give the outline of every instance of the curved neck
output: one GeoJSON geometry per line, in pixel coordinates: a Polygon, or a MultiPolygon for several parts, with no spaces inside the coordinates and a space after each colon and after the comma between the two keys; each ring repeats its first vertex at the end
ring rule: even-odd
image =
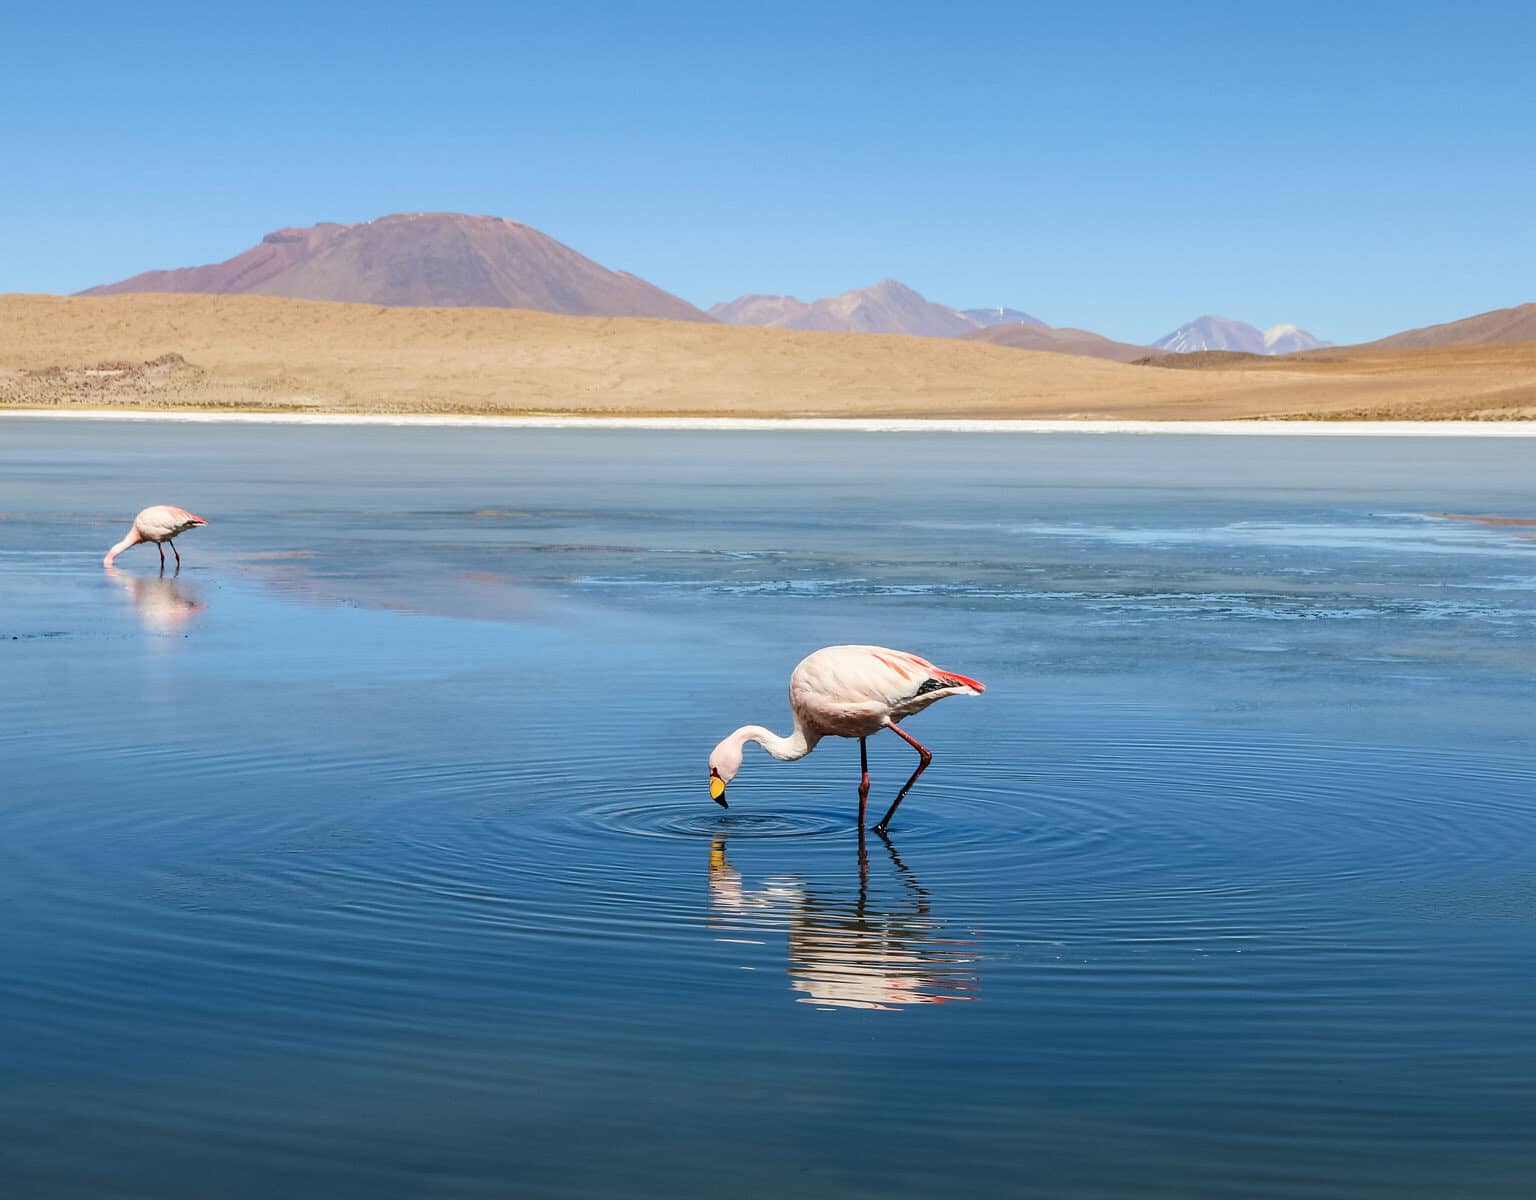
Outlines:
{"type": "Polygon", "coordinates": [[[811,735],[801,728],[797,719],[793,732],[787,737],[781,736],[764,727],[755,725],[744,726],[734,732],[728,740],[742,746],[751,741],[758,742],[773,758],[783,761],[792,761],[808,755],[819,739],[819,735],[811,735]]]}
{"type": "Polygon", "coordinates": [[[141,536],[136,529],[131,529],[125,536],[108,551],[103,560],[104,564],[110,566],[116,556],[142,540],[141,536]]]}

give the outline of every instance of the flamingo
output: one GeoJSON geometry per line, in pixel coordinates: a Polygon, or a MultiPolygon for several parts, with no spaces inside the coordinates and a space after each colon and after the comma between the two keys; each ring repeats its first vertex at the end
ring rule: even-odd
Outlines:
{"type": "Polygon", "coordinates": [[[791,674],[788,693],[795,727],[787,738],[758,725],[746,725],[732,732],[716,746],[709,757],[711,797],[726,808],[725,789],[741,768],[744,746],[755,741],[777,760],[790,761],[805,757],[825,735],[860,739],[859,828],[863,829],[870,786],[866,738],[887,727],[917,750],[920,762],[874,830],[884,834],[897,808],[932,760],[931,752],[898,726],[903,719],[950,695],[981,695],[985,686],[973,679],[940,669],[916,654],[870,645],[844,645],[821,648],[802,660],[791,674]]]}
{"type": "Polygon", "coordinates": [[[163,544],[171,542],[178,571],[182,564],[173,539],[189,529],[208,524],[204,519],[178,507],[166,505],[155,505],[147,508],[138,513],[129,532],[107,552],[103,560],[103,566],[110,568],[115,557],[132,546],[141,542],[155,542],[159,550],[161,567],[165,565],[163,544]]]}

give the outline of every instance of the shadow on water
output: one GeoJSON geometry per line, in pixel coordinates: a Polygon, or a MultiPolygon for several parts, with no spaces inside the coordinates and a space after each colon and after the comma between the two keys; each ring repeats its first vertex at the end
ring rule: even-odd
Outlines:
{"type": "MultiPolygon", "coordinates": [[[[796,1001],[820,1007],[894,1011],[910,1006],[978,999],[980,954],[974,941],[946,936],[946,922],[934,913],[932,895],[906,866],[887,837],[878,837],[888,863],[872,891],[869,848],[862,831],[858,839],[856,887],[850,897],[847,889],[805,882],[794,876],[776,876],[750,887],[726,858],[726,837],[716,837],[711,843],[708,868],[709,928],[718,933],[787,932],[788,969],[796,1001]]],[[[719,937],[718,941],[756,940],[719,937]]]]}
{"type": "Polygon", "coordinates": [[[157,576],[137,576],[113,567],[106,567],[106,573],[131,600],[143,629],[149,632],[166,633],[180,631],[195,615],[207,608],[199,591],[179,581],[179,569],[167,576],[163,567],[157,576]]]}

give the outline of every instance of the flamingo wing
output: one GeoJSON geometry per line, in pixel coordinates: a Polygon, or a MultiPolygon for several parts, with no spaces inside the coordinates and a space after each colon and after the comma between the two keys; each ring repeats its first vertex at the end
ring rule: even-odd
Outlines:
{"type": "Polygon", "coordinates": [[[813,653],[796,668],[791,680],[791,700],[816,712],[852,719],[859,717],[902,717],[948,694],[978,694],[985,689],[978,681],[940,669],[916,654],[877,646],[831,646],[813,653]]]}
{"type": "Polygon", "coordinates": [[[166,505],[157,505],[146,509],[139,513],[134,522],[135,529],[147,540],[159,541],[174,537],[190,528],[207,524],[204,519],[182,508],[166,505]]]}

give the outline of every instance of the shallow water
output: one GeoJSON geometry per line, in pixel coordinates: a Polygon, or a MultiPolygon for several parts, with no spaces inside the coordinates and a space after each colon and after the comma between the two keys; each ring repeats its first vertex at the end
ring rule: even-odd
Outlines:
{"type": "MultiPolygon", "coordinates": [[[[1535,1184],[1536,767],[1531,760],[1536,568],[1531,528],[1430,519],[1425,512],[1536,516],[1525,445],[1502,441],[239,428],[0,421],[0,962],[2,1192],[55,1197],[931,1196],[1528,1196],[1535,1184]],[[709,802],[703,761],[717,738],[747,720],[786,728],[783,681],[803,651],[839,640],[901,645],[988,682],[985,698],[945,701],[908,726],[937,756],[885,840],[854,835],[857,749],[835,740],[795,765],[751,754],[724,813],[709,802]],[[185,570],[162,580],[152,547],[99,567],[132,511],[152,501],[185,504],[212,522],[181,540],[185,570]]],[[[893,738],[872,743],[876,811],[911,770],[911,750],[893,738]]]]}

